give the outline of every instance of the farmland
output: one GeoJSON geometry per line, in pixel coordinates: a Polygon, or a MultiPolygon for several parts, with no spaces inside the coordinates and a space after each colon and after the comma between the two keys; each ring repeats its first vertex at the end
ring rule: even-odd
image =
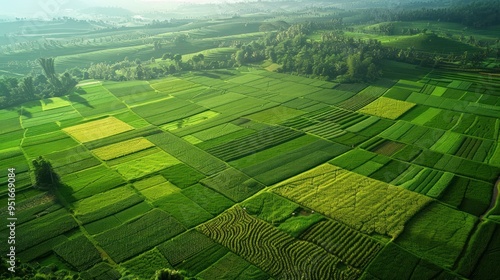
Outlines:
{"type": "MultiPolygon", "coordinates": [[[[30,265],[38,273],[66,274],[73,279],[154,279],[158,271],[166,269],[194,279],[491,279],[499,273],[500,202],[498,193],[500,170],[500,79],[493,52],[498,46],[498,31],[443,21],[421,21],[373,22],[390,15],[349,11],[325,6],[325,10],[300,6],[299,12],[263,12],[250,1],[248,5],[230,4],[252,12],[243,15],[221,14],[212,20],[187,18],[146,24],[127,20],[132,26],[106,29],[105,25],[114,23],[89,21],[95,31],[83,22],[71,23],[82,28],[81,39],[53,30],[60,43],[51,43],[52,36],[40,34],[48,43],[37,51],[42,54],[58,53],[57,70],[79,78],[74,89],[60,96],[39,94],[0,109],[0,151],[0,217],[4,220],[16,215],[16,257],[21,265],[30,265]],[[15,214],[9,214],[10,188],[15,173],[15,214]],[[41,173],[37,160],[49,162],[52,172],[41,173]],[[481,53],[489,58],[477,63],[481,53]]],[[[26,73],[23,53],[36,60],[35,54],[27,54],[28,45],[2,45],[10,33],[0,40],[0,73],[26,73]]],[[[0,92],[14,87],[20,96],[30,88],[29,79],[7,80],[0,77],[0,92]]],[[[34,90],[68,81],[42,72],[32,80],[34,90]]],[[[1,241],[13,233],[5,226],[0,229],[1,241]]],[[[11,97],[1,94],[0,104],[11,97]]],[[[271,9],[265,0],[257,4],[271,9]]]]}

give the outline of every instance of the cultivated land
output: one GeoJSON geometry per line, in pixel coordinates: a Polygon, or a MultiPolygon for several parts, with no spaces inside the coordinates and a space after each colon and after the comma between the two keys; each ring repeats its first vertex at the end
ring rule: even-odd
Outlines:
{"type": "MultiPolygon", "coordinates": [[[[150,279],[157,270],[166,268],[184,271],[185,276],[207,279],[496,279],[500,257],[500,205],[496,183],[500,175],[500,76],[482,73],[420,67],[399,62],[385,61],[383,78],[373,83],[339,83],[268,71],[258,65],[199,71],[195,69],[164,78],[149,80],[118,82],[99,79],[80,83],[76,92],[67,96],[50,98],[0,110],[1,218],[7,219],[7,168],[16,168],[17,257],[22,262],[49,264],[78,273],[84,279],[120,279],[123,275],[135,279],[150,279]],[[61,185],[56,195],[32,188],[34,180],[32,160],[40,156],[46,158],[60,177],[61,185]]],[[[212,48],[216,36],[240,35],[242,41],[255,36],[256,26],[232,23],[187,31],[196,39],[184,60],[201,52],[209,59],[218,60],[237,51],[234,47],[212,48]],[[248,29],[237,33],[243,25],[248,29]]],[[[71,66],[108,56],[117,49],[101,49],[96,42],[95,51],[75,54],[72,48],[61,58],[61,65],[71,66]]],[[[151,57],[152,51],[135,46],[119,46],[124,56],[134,52],[151,57]]],[[[389,46],[410,43],[418,37],[396,34],[397,38],[383,42],[389,46]]],[[[370,36],[373,25],[355,26],[354,38],[370,36]]],[[[0,228],[0,240],[7,240],[8,228],[0,228]]],[[[399,28],[417,28],[421,22],[415,22],[399,28]]],[[[457,29],[455,25],[437,25],[441,28],[457,29]]]]}

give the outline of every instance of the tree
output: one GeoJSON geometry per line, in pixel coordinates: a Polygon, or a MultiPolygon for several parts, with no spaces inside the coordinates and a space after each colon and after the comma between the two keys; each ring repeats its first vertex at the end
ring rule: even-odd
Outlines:
{"type": "Polygon", "coordinates": [[[155,280],[182,280],[186,278],[179,272],[174,270],[166,269],[160,269],[162,270],[157,270],[155,274],[155,280]]]}
{"type": "Polygon", "coordinates": [[[34,168],[35,178],[36,182],[36,186],[41,189],[52,191],[56,190],[56,189],[60,183],[58,175],[54,171],[51,164],[46,160],[40,156],[38,158],[32,161],[34,168]]]}

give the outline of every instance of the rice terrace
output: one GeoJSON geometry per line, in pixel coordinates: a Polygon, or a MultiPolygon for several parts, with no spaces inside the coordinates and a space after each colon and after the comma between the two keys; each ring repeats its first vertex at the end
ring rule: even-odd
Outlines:
{"type": "Polygon", "coordinates": [[[327,1],[318,0],[254,1],[53,1],[52,5],[40,0],[6,4],[0,11],[0,84],[0,226],[1,279],[260,279],[361,279],[365,280],[498,279],[500,270],[500,0],[454,1],[425,0],[327,1]]]}

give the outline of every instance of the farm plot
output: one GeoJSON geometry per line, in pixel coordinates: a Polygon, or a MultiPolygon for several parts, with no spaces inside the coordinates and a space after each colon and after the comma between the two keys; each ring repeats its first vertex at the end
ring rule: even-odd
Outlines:
{"type": "Polygon", "coordinates": [[[160,198],[154,201],[154,205],[172,215],[173,217],[187,228],[191,228],[212,218],[213,216],[200,206],[193,201],[188,198],[180,192],[176,192],[160,198]]]}
{"type": "Polygon", "coordinates": [[[172,239],[161,244],[157,248],[161,253],[168,261],[171,265],[175,266],[205,250],[216,246],[216,243],[209,238],[203,234],[194,229],[192,229],[175,237],[172,239]]]}
{"type": "MultiPolygon", "coordinates": [[[[240,278],[242,273],[252,265],[237,255],[233,253],[229,252],[215,263],[211,266],[197,275],[199,277],[202,279],[235,279],[240,278]]],[[[266,276],[265,272],[261,272],[261,276],[266,276]]]]}
{"type": "Polygon", "coordinates": [[[388,90],[387,88],[378,86],[368,86],[356,95],[338,104],[336,106],[352,111],[356,111],[374,101],[388,90]]]}
{"type": "Polygon", "coordinates": [[[337,278],[342,279],[354,279],[358,277],[359,271],[350,267],[338,268],[343,265],[340,260],[312,243],[298,240],[268,224],[247,214],[241,207],[233,207],[209,222],[198,227],[201,232],[230,249],[247,260],[276,278],[297,278],[304,274],[317,279],[337,278]],[[254,244],[261,244],[259,247],[254,244]]]}
{"type": "Polygon", "coordinates": [[[390,98],[385,97],[381,97],[364,107],[358,110],[358,112],[369,114],[384,118],[392,119],[396,119],[412,108],[415,104],[410,102],[402,101],[390,98]]]}
{"type": "Polygon", "coordinates": [[[139,178],[152,173],[159,171],[163,169],[180,163],[178,159],[167,153],[155,147],[156,152],[153,153],[146,156],[135,159],[112,166],[116,171],[122,175],[125,179],[129,180],[139,178]]]}
{"type": "Polygon", "coordinates": [[[466,244],[468,237],[474,226],[477,219],[472,215],[449,208],[438,203],[431,203],[419,213],[412,218],[405,227],[404,231],[395,241],[404,248],[415,254],[430,260],[439,265],[446,268],[451,269],[462,250],[463,245],[466,244]]]}
{"type": "Polygon", "coordinates": [[[459,176],[454,176],[448,187],[443,192],[440,198],[441,201],[468,213],[479,216],[485,213],[489,206],[491,201],[493,184],[466,178],[459,176]]]}
{"type": "Polygon", "coordinates": [[[146,127],[150,124],[145,120],[133,112],[129,110],[127,110],[127,111],[113,115],[116,118],[132,126],[137,129],[137,128],[141,128],[146,127]]]}
{"type": "Polygon", "coordinates": [[[349,265],[359,269],[362,269],[368,265],[382,247],[382,245],[369,237],[358,232],[341,223],[330,221],[322,221],[311,227],[299,237],[302,239],[311,242],[323,248],[328,252],[338,257],[344,262],[349,265]]]}
{"type": "Polygon", "coordinates": [[[54,247],[53,250],[57,255],[74,268],[78,271],[82,271],[87,269],[98,263],[102,260],[101,256],[99,252],[91,242],[84,235],[80,235],[79,237],[69,240],[54,247]]]}
{"type": "Polygon", "coordinates": [[[204,209],[210,214],[215,216],[219,214],[230,207],[234,204],[231,200],[217,192],[209,188],[203,186],[199,184],[195,184],[181,191],[185,196],[193,201],[204,209]]]}
{"type": "Polygon", "coordinates": [[[154,146],[154,144],[142,137],[140,137],[109,145],[92,150],[93,153],[98,157],[103,160],[109,160],[120,157],[146,149],[154,146]]]}
{"type": "Polygon", "coordinates": [[[182,119],[180,119],[174,122],[168,123],[160,127],[164,130],[174,130],[189,126],[195,125],[206,121],[211,118],[215,117],[220,114],[219,113],[212,111],[205,111],[182,119]]]}
{"type": "Polygon", "coordinates": [[[185,188],[192,185],[196,183],[203,178],[205,178],[205,175],[185,164],[179,164],[172,166],[165,169],[160,172],[158,172],[170,182],[174,184],[180,188],[185,188]]]}
{"type": "MultiPolygon", "coordinates": [[[[486,248],[477,263],[475,269],[470,276],[471,278],[480,279],[494,279],[496,272],[497,274],[499,269],[495,260],[499,259],[500,239],[500,226],[497,224],[495,224],[495,228],[491,238],[486,246],[486,239],[479,239],[478,237],[478,242],[484,243],[481,245],[486,247],[486,248]]],[[[476,251],[475,253],[480,253],[476,251]]]]}
{"type": "Polygon", "coordinates": [[[175,78],[168,78],[159,81],[155,81],[150,83],[152,88],[163,93],[166,93],[170,94],[184,90],[198,87],[200,86],[196,84],[186,80],[175,78]]]}
{"type": "Polygon", "coordinates": [[[418,257],[392,242],[386,245],[369,266],[366,272],[361,279],[382,279],[399,280],[404,279],[408,280],[413,279],[453,279],[457,277],[452,273],[426,260],[418,257]]]}
{"type": "Polygon", "coordinates": [[[111,93],[124,102],[129,105],[135,105],[155,100],[166,98],[168,97],[168,94],[162,93],[156,91],[150,86],[148,82],[144,81],[129,81],[125,82],[121,82],[117,83],[111,82],[104,83],[104,87],[111,92],[111,93]]]}
{"type": "Polygon", "coordinates": [[[206,150],[208,152],[225,161],[234,160],[247,155],[254,153],[290,140],[303,135],[302,133],[286,128],[279,126],[275,126],[263,129],[254,134],[226,143],[206,150]]]}
{"type": "Polygon", "coordinates": [[[102,164],[99,160],[93,156],[91,152],[86,149],[82,144],[77,146],[64,150],[45,155],[45,158],[49,160],[57,174],[62,176],[96,166],[102,164]]]}
{"type": "Polygon", "coordinates": [[[469,137],[465,137],[458,149],[454,154],[454,155],[471,160],[479,162],[484,162],[495,142],[487,140],[483,140],[476,138],[469,137]]]}
{"type": "Polygon", "coordinates": [[[439,113],[429,120],[422,125],[440,129],[449,130],[453,128],[457,123],[461,117],[462,113],[452,111],[448,110],[441,110],[439,113]]]}
{"type": "Polygon", "coordinates": [[[305,112],[299,110],[293,109],[283,106],[279,106],[272,108],[244,117],[252,120],[264,123],[273,124],[277,124],[287,120],[301,115],[305,113],[305,112]]]}
{"type": "Polygon", "coordinates": [[[231,123],[225,123],[196,133],[192,134],[193,136],[202,141],[206,141],[223,136],[227,135],[231,133],[239,131],[243,129],[239,126],[235,125],[231,123]]]}
{"type": "MultiPolygon", "coordinates": [[[[30,221],[16,227],[16,248],[19,252],[23,251],[52,238],[78,227],[78,225],[72,216],[64,209],[60,209],[53,212],[30,221]]],[[[5,229],[2,233],[6,240],[7,232],[5,229]]]]}
{"type": "Polygon", "coordinates": [[[28,128],[44,124],[56,122],[66,120],[73,119],[82,118],[79,112],[77,112],[74,108],[70,106],[65,106],[67,107],[62,107],[46,111],[37,111],[32,113],[28,112],[21,113],[21,123],[24,128],[28,128]]]}
{"type": "Polygon", "coordinates": [[[117,280],[121,278],[121,273],[116,270],[107,263],[105,262],[101,262],[93,267],[81,273],[81,277],[84,279],[91,279],[106,280],[104,279],[111,280],[117,280]]]}
{"type": "Polygon", "coordinates": [[[277,145],[254,154],[249,155],[245,157],[229,162],[230,165],[236,168],[241,169],[252,165],[259,164],[275,157],[289,152],[305,146],[319,140],[318,138],[310,135],[305,135],[300,137],[299,137],[281,144],[277,145]]]}
{"type": "Polygon", "coordinates": [[[163,242],[184,231],[185,229],[178,221],[168,214],[158,209],[154,209],[139,218],[114,228],[93,237],[99,244],[110,256],[115,262],[121,262],[129,258],[137,255],[163,242]]]}
{"type": "Polygon", "coordinates": [[[267,222],[273,225],[279,225],[287,219],[296,214],[296,210],[299,210],[299,205],[273,193],[267,192],[263,192],[253,197],[241,204],[244,208],[245,211],[249,214],[267,222]]]}
{"type": "Polygon", "coordinates": [[[155,272],[158,270],[168,268],[172,268],[168,261],[164,258],[160,252],[156,248],[146,252],[127,261],[120,264],[120,266],[125,268],[129,272],[132,277],[137,277],[140,279],[148,279],[155,275],[155,272]]]}
{"type": "Polygon", "coordinates": [[[83,93],[79,94],[70,94],[68,97],[69,101],[71,101],[74,108],[84,117],[93,117],[101,115],[108,115],[111,113],[128,109],[123,102],[113,95],[105,88],[99,84],[95,85],[86,86],[82,87],[83,93]]]}
{"type": "Polygon", "coordinates": [[[139,137],[144,137],[162,132],[161,130],[154,126],[150,125],[148,126],[139,128],[114,135],[104,138],[91,141],[84,144],[89,149],[93,150],[104,146],[113,144],[139,137]]]}
{"type": "Polygon", "coordinates": [[[427,195],[434,198],[439,199],[447,187],[450,186],[454,177],[453,173],[443,172],[431,169],[423,168],[415,166],[412,166],[404,172],[397,178],[391,183],[395,185],[400,186],[412,191],[427,195]]]}
{"type": "Polygon", "coordinates": [[[241,201],[249,197],[265,187],[258,182],[239,171],[233,168],[229,168],[225,170],[216,174],[211,177],[206,178],[200,181],[200,183],[216,191],[221,193],[232,200],[236,202],[241,201]]]}
{"type": "Polygon", "coordinates": [[[143,201],[143,198],[138,195],[128,186],[120,187],[101,193],[94,195],[91,197],[77,201],[74,205],[75,209],[75,215],[83,224],[88,223],[105,217],[111,215],[128,208],[143,201]]]}
{"type": "Polygon", "coordinates": [[[77,140],[83,143],[107,137],[128,131],[133,129],[133,127],[113,117],[110,117],[98,120],[97,120],[74,126],[62,129],[69,134],[77,140]]]}
{"type": "Polygon", "coordinates": [[[342,91],[335,89],[323,89],[316,92],[309,94],[305,96],[304,97],[310,100],[318,101],[329,105],[333,105],[349,99],[350,98],[356,95],[356,93],[348,91],[342,91]]]}
{"type": "Polygon", "coordinates": [[[302,147],[277,155],[262,162],[253,164],[247,167],[242,169],[242,171],[252,177],[266,185],[271,185],[298,174],[325,162],[345,152],[350,148],[341,144],[333,143],[320,139],[302,147]]]}
{"type": "Polygon", "coordinates": [[[118,186],[125,182],[119,174],[108,168],[103,165],[100,165],[95,167],[66,175],[61,178],[62,182],[68,187],[61,189],[61,193],[65,196],[67,200],[72,201],[81,199],[109,190],[118,186]]]}
{"type": "Polygon", "coordinates": [[[364,233],[369,234],[375,233],[395,237],[403,231],[405,223],[424,206],[431,200],[427,197],[360,175],[329,164],[324,164],[280,183],[272,190],[276,193],[307,207],[313,209],[364,233]]]}
{"type": "Polygon", "coordinates": [[[149,122],[155,125],[160,125],[169,123],[175,121],[179,120],[180,121],[189,117],[203,112],[207,110],[206,108],[177,98],[172,98],[153,103],[150,103],[131,108],[133,111],[142,117],[149,122]]]}
{"type": "Polygon", "coordinates": [[[75,141],[70,137],[61,131],[55,131],[55,132],[29,137],[24,139],[22,144],[22,148],[28,157],[29,158],[35,158],[39,156],[48,154],[53,152],[62,150],[77,146],[78,142],[75,141]]]}
{"type": "MultiPolygon", "coordinates": [[[[19,124],[19,120],[17,117],[17,125],[20,127],[16,130],[14,130],[9,132],[1,133],[0,136],[0,150],[8,149],[12,148],[19,147],[23,138],[26,136],[31,136],[33,135],[28,135],[27,130],[25,130],[21,129],[21,128],[19,124]],[[25,136],[25,131],[26,131],[26,135],[25,136]]],[[[9,125],[6,121],[5,128],[9,125]]]]}
{"type": "Polygon", "coordinates": [[[71,104],[72,103],[68,101],[67,97],[55,97],[51,98],[45,99],[40,100],[43,112],[44,111],[54,109],[62,107],[70,106],[71,104]]]}
{"type": "Polygon", "coordinates": [[[157,146],[175,157],[206,175],[211,175],[223,170],[226,168],[225,163],[205,152],[195,147],[183,140],[169,133],[162,133],[147,137],[147,139],[154,143],[157,146]]]}

